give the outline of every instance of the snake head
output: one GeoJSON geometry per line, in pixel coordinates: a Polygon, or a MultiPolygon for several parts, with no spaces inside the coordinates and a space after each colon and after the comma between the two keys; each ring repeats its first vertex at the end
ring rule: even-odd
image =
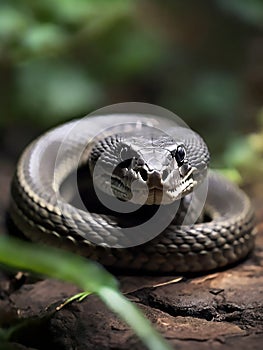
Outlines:
{"type": "MultiPolygon", "coordinates": [[[[200,183],[206,175],[209,157],[209,153],[205,144],[201,137],[193,132],[190,133],[191,137],[178,139],[178,137],[174,138],[160,131],[156,132],[151,131],[150,133],[130,135],[117,135],[108,137],[101,140],[95,145],[91,153],[90,160],[90,166],[93,177],[93,182],[99,189],[108,194],[113,195],[119,199],[125,201],[130,201],[136,204],[169,204],[183,197],[191,191],[200,183]]],[[[180,134],[185,136],[186,132],[180,134]]]]}

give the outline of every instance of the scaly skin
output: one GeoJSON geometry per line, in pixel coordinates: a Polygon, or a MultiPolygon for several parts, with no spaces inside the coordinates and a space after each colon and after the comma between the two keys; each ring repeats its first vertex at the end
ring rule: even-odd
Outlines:
{"type": "MultiPolygon", "coordinates": [[[[155,236],[139,227],[136,228],[136,246],[134,246],[134,230],[131,235],[119,225],[119,220],[111,215],[95,213],[73,205],[60,190],[62,184],[70,174],[73,180],[77,178],[77,169],[93,156],[99,142],[110,136],[120,135],[121,142],[132,144],[130,135],[134,132],[129,126],[118,125],[100,135],[100,131],[115,124],[142,122],[176,135],[176,143],[181,142],[186,148],[189,168],[183,174],[180,166],[175,164],[172,170],[169,162],[168,171],[176,171],[174,178],[177,186],[185,177],[189,169],[193,169],[192,180],[193,188],[187,187],[187,192],[180,195],[186,195],[205,178],[209,156],[203,140],[196,134],[181,128],[178,134],[179,127],[173,129],[163,120],[129,115],[118,116],[113,115],[105,117],[101,116],[87,118],[81,122],[77,120],[58,127],[45,134],[29,145],[20,158],[12,186],[11,218],[19,229],[32,240],[65,248],[98,261],[107,266],[119,269],[141,270],[145,272],[176,273],[204,271],[215,269],[235,262],[245,257],[253,249],[255,232],[253,210],[247,196],[233,184],[214,172],[208,172],[208,189],[205,207],[212,220],[188,225],[179,225],[173,221],[165,227],[159,235],[155,236]],[[178,135],[182,138],[178,141],[178,135]]],[[[159,203],[161,197],[155,195],[157,187],[165,188],[174,185],[166,175],[164,180],[158,177],[151,178],[152,174],[163,173],[164,168],[141,175],[146,179],[138,177],[140,181],[152,186],[154,195],[149,201],[159,203]]],[[[151,140],[151,148],[166,149],[168,145],[155,143],[151,140]]],[[[143,167],[147,172],[150,168],[149,156],[143,167]]],[[[111,145],[107,144],[100,152],[110,152],[111,145]]],[[[107,159],[113,162],[117,152],[107,159]]],[[[93,158],[91,169],[95,164],[93,158]]],[[[176,200],[181,197],[177,194],[176,200]]],[[[72,191],[78,192],[73,187],[72,191]]],[[[118,172],[116,176],[122,176],[118,172]]],[[[126,182],[127,187],[131,183],[126,182]]]]}

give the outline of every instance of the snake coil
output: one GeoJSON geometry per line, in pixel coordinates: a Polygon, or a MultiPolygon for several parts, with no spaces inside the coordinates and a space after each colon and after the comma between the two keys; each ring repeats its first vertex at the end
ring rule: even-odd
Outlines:
{"type": "MultiPolygon", "coordinates": [[[[32,240],[65,248],[87,257],[94,259],[109,267],[165,273],[207,271],[233,263],[245,257],[253,249],[255,231],[253,210],[249,199],[244,192],[218,174],[207,170],[209,156],[205,143],[197,134],[180,126],[170,127],[169,123],[157,118],[115,114],[107,116],[96,116],[70,122],[56,128],[41,136],[28,146],[20,158],[12,184],[11,218],[19,229],[32,240]],[[152,207],[170,207],[171,203],[180,201],[180,209],[187,201],[181,197],[191,198],[191,191],[207,178],[207,190],[204,210],[209,219],[188,224],[178,224],[173,218],[156,237],[152,237],[150,230],[142,230],[137,215],[127,217],[130,225],[127,230],[123,222],[127,225],[125,213],[119,218],[112,213],[104,212],[94,209],[94,198],[87,191],[88,210],[81,205],[75,205],[69,200],[72,196],[71,192],[77,194],[78,170],[88,161],[91,169],[87,171],[88,177],[96,166],[98,158],[103,169],[96,178],[103,193],[110,198],[111,192],[123,202],[133,200],[134,204],[139,203],[141,196],[146,199],[146,213],[152,207]],[[73,187],[62,185],[69,179],[73,187]],[[138,184],[137,188],[131,189],[135,178],[138,184]],[[156,129],[164,131],[168,136],[158,133],[156,129]],[[125,232],[132,232],[129,237],[125,232]],[[148,128],[156,130],[148,132],[148,128]],[[146,196],[142,196],[145,190],[146,196]]],[[[158,221],[164,222],[159,214],[158,221]]]]}

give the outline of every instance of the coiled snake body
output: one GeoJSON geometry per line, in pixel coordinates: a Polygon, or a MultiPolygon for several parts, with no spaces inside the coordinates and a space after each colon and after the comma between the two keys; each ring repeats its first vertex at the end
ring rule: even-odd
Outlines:
{"type": "MultiPolygon", "coordinates": [[[[32,240],[62,247],[98,261],[109,267],[165,273],[207,271],[233,263],[246,256],[254,245],[254,222],[253,211],[248,197],[234,185],[214,172],[207,171],[209,156],[205,143],[196,133],[179,125],[172,127],[169,121],[149,116],[117,115],[95,116],[67,123],[48,132],[29,145],[20,158],[12,185],[11,218],[19,229],[32,240]],[[141,197],[146,204],[139,215],[140,210],[133,215],[123,213],[119,216],[112,210],[93,208],[94,195],[88,189],[84,195],[88,203],[88,210],[78,195],[79,171],[83,168],[82,182],[96,180],[91,185],[108,198],[116,197],[120,199],[119,204],[133,202],[135,206],[141,203],[141,197]],[[191,192],[200,187],[206,178],[204,211],[197,221],[190,215],[199,216],[191,206],[191,192]],[[176,214],[169,209],[167,215],[160,209],[173,207],[173,203],[180,203],[176,214]],[[139,216],[150,222],[154,214],[153,225],[145,226],[139,216]],[[149,208],[155,208],[153,213],[148,217],[149,208]],[[161,228],[153,232],[159,223],[161,228]],[[74,195],[78,200],[73,201],[74,195]]],[[[199,203],[197,210],[201,212],[199,203]]]]}

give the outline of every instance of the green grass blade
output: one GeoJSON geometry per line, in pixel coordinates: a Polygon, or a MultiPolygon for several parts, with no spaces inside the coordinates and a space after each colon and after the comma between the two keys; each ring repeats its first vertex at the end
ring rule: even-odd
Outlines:
{"type": "Polygon", "coordinates": [[[164,340],[159,333],[155,331],[152,327],[150,322],[145,318],[141,312],[135,305],[130,302],[120,293],[115,290],[106,287],[101,289],[98,294],[100,297],[108,307],[110,309],[116,313],[128,324],[132,327],[134,331],[137,335],[144,343],[149,349],[154,350],[168,350],[172,349],[164,340]]]}
{"type": "Polygon", "coordinates": [[[31,271],[38,274],[44,275],[73,283],[77,285],[85,291],[92,293],[96,293],[107,306],[132,328],[137,335],[150,350],[171,350],[170,346],[152,326],[139,309],[122,295],[118,288],[118,281],[100,265],[77,255],[50,247],[45,247],[31,243],[26,243],[3,235],[0,239],[0,263],[8,266],[14,268],[31,271]]]}

